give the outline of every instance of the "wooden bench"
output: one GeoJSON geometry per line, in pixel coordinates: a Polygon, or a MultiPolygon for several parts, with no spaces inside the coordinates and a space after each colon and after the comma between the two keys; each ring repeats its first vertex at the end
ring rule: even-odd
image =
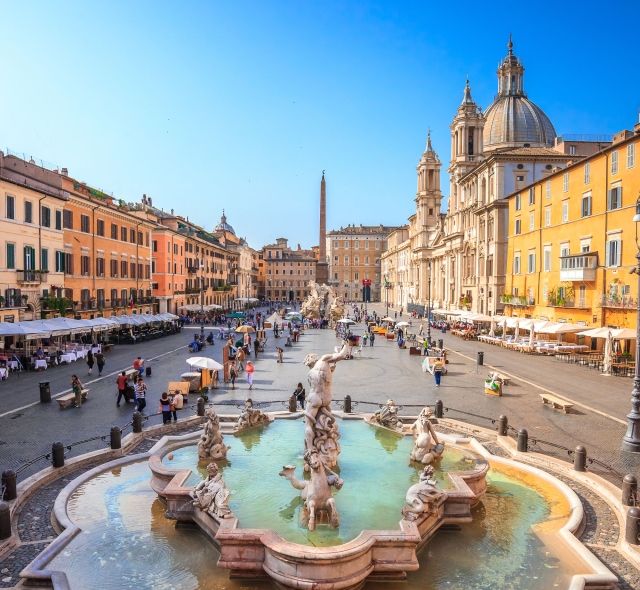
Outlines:
{"type": "Polygon", "coordinates": [[[573,404],[555,396],[547,393],[542,393],[544,394],[539,394],[544,405],[551,405],[555,409],[563,409],[564,413],[568,413],[568,410],[573,407],[573,404]]]}
{"type": "MultiPolygon", "coordinates": [[[[71,406],[75,405],[75,396],[73,392],[69,393],[57,398],[57,401],[61,410],[71,406]]],[[[88,396],[89,390],[85,388],[81,390],[81,399],[82,403],[86,402],[88,396]]]]}

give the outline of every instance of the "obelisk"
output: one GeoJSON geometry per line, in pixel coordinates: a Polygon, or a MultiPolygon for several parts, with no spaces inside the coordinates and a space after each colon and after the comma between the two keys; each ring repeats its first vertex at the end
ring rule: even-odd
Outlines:
{"type": "Polygon", "coordinates": [[[328,283],[329,277],[329,271],[328,264],[326,260],[326,184],[324,170],[323,170],[321,182],[320,199],[319,235],[319,259],[316,266],[316,277],[315,282],[320,285],[328,283]]]}

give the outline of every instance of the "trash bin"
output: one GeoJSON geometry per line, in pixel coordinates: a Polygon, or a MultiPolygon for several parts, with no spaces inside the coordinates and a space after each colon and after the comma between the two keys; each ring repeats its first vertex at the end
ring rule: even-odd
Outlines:
{"type": "Polygon", "coordinates": [[[150,377],[152,373],[152,368],[149,366],[148,365],[145,369],[145,375],[146,377],[150,377]]]}
{"type": "Polygon", "coordinates": [[[478,366],[482,366],[484,363],[484,352],[482,351],[478,351],[477,354],[477,362],[478,366]]]}
{"type": "Polygon", "coordinates": [[[50,382],[44,381],[39,383],[40,399],[40,403],[51,403],[51,397],[50,382]]]}

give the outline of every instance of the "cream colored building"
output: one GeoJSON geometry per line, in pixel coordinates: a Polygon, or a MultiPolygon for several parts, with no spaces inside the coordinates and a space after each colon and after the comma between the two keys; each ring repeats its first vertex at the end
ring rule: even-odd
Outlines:
{"type": "Polygon", "coordinates": [[[27,319],[39,319],[43,302],[58,292],[62,293],[64,282],[64,251],[63,210],[69,195],[65,191],[52,185],[60,186],[59,174],[13,156],[4,156],[0,151],[0,195],[2,202],[0,217],[1,246],[0,251],[0,321],[19,321],[27,319]]]}
{"type": "Polygon", "coordinates": [[[286,238],[278,238],[275,244],[265,245],[262,250],[262,256],[265,286],[261,291],[266,299],[276,301],[289,301],[302,302],[310,292],[308,285],[310,281],[315,281],[317,256],[312,250],[304,250],[299,247],[295,250],[291,249],[286,238]]]}

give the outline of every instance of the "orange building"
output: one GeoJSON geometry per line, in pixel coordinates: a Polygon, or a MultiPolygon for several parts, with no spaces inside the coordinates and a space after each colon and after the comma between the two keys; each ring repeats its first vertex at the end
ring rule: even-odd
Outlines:
{"type": "Polygon", "coordinates": [[[152,235],[152,290],[154,297],[158,303],[159,312],[167,312],[176,313],[180,307],[186,304],[185,293],[187,274],[187,269],[185,260],[186,238],[178,232],[168,227],[158,224],[154,229],[152,235]]]}

